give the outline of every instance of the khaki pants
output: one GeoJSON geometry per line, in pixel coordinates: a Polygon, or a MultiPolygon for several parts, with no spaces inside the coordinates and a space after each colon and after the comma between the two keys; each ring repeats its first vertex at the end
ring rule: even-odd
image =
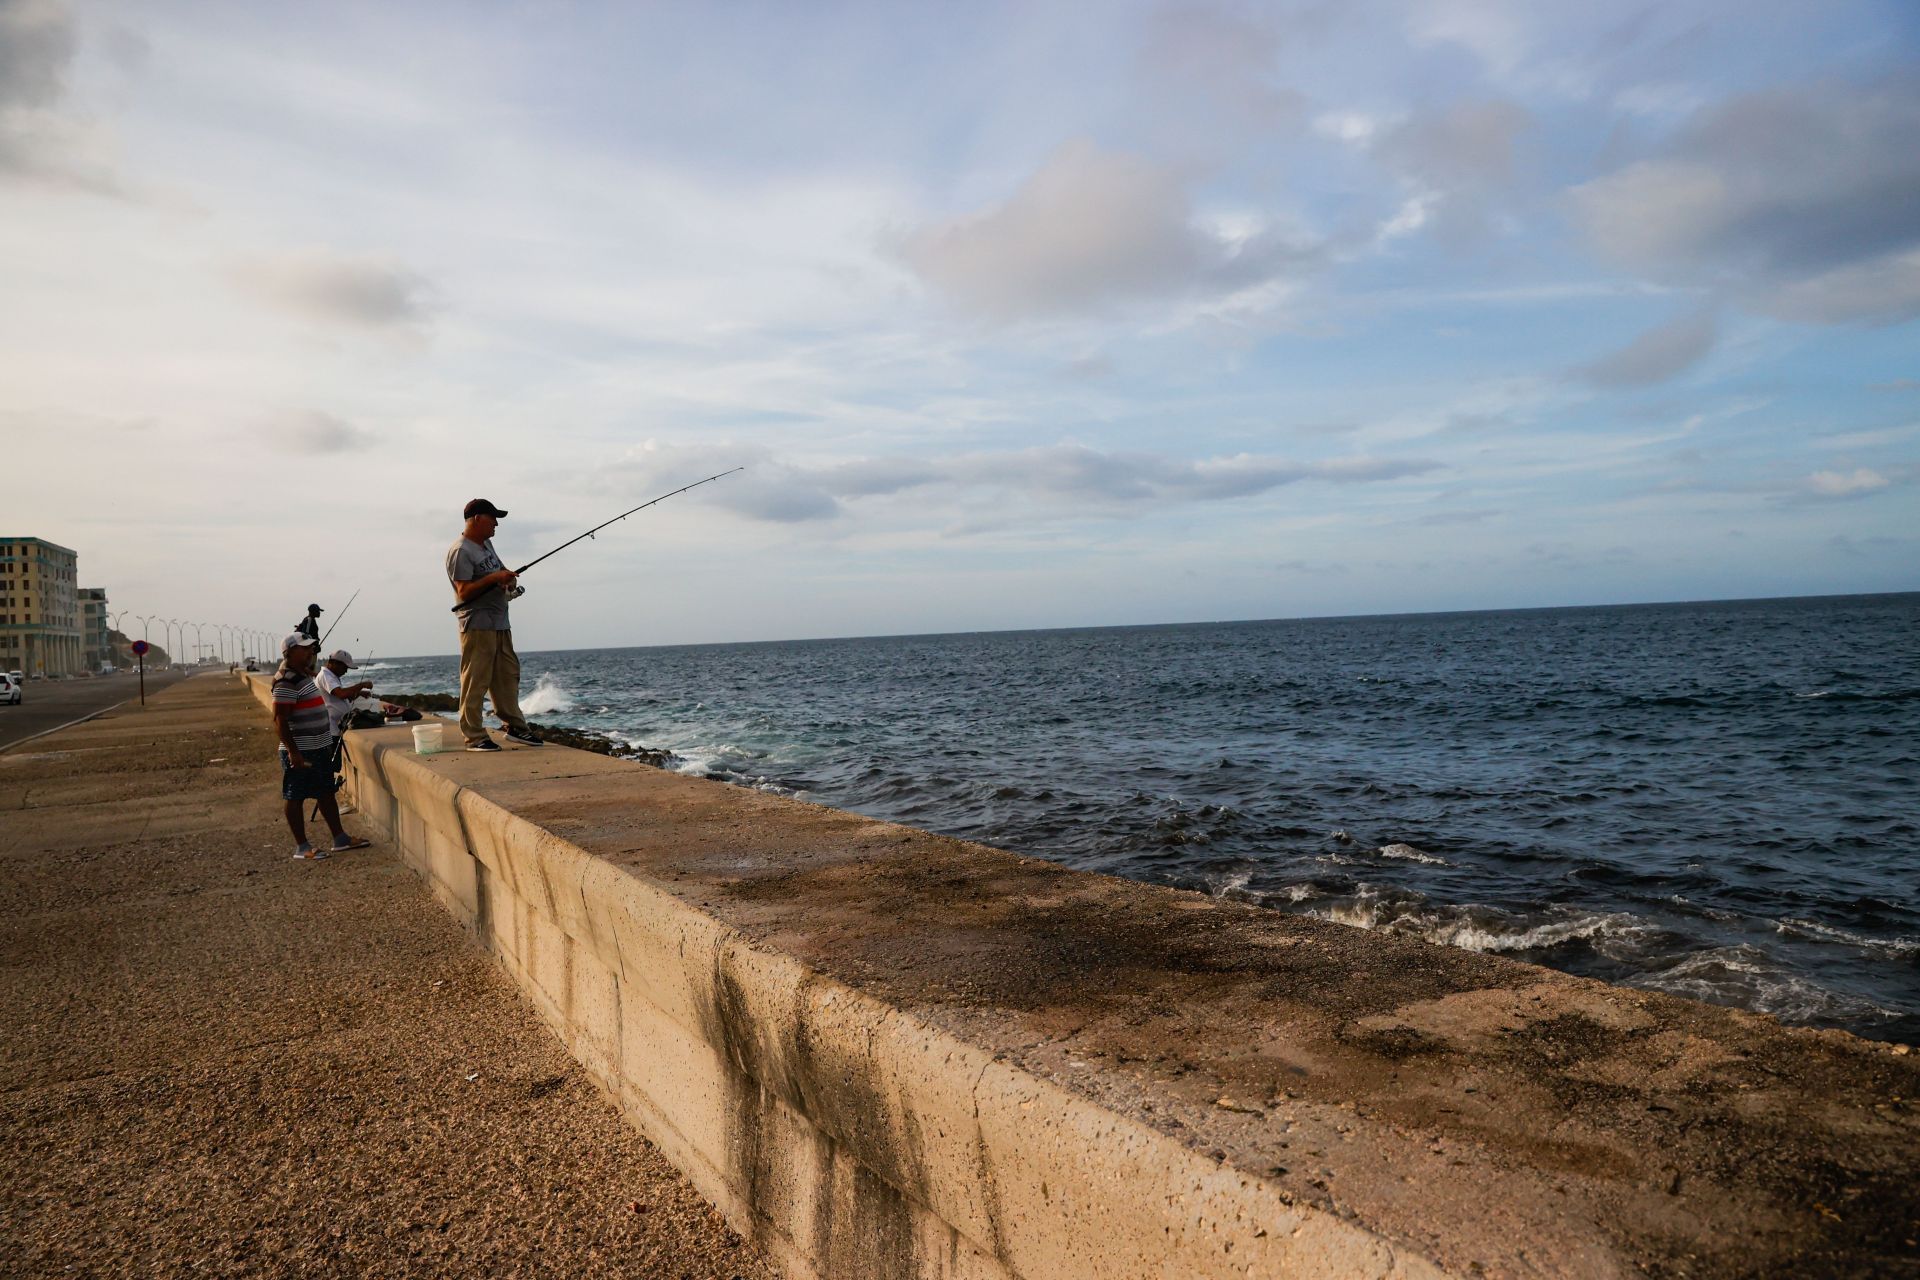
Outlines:
{"type": "Polygon", "coordinates": [[[518,696],[520,664],[512,643],[510,630],[469,630],[461,633],[461,648],[459,724],[464,740],[471,745],[487,737],[482,719],[483,699],[490,696],[495,714],[511,728],[526,731],[527,723],[519,707],[518,696]]]}

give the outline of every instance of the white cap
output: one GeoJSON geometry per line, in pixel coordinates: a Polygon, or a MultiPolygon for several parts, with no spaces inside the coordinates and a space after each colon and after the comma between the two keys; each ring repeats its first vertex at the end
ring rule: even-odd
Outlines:
{"type": "Polygon", "coordinates": [[[357,666],[349,652],[343,649],[338,649],[330,655],[327,661],[337,663],[351,670],[357,666]]]}
{"type": "Polygon", "coordinates": [[[282,645],[283,653],[302,647],[312,647],[317,649],[318,641],[300,632],[291,632],[284,637],[282,645]]]}

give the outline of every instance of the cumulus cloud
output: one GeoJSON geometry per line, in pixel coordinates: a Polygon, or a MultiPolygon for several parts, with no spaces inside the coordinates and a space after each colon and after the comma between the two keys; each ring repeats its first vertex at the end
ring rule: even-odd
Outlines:
{"type": "Polygon", "coordinates": [[[1876,471],[1866,468],[1858,468],[1851,472],[1822,471],[1811,474],[1807,479],[1807,489],[1812,495],[1822,498],[1853,498],[1885,488],[1891,483],[1887,477],[1876,471]]]}
{"type": "Polygon", "coordinates": [[[431,288],[424,278],[392,260],[324,251],[307,251],[242,262],[232,272],[237,282],[256,297],[306,319],[348,327],[395,328],[424,323],[431,310],[431,288]]]}
{"type": "Polygon", "coordinates": [[[781,522],[829,519],[845,513],[847,501],[925,491],[954,497],[1023,498],[1053,511],[1116,514],[1150,507],[1251,497],[1306,480],[1346,485],[1390,481],[1439,470],[1439,462],[1358,455],[1307,462],[1247,454],[1190,460],[1142,452],[1108,451],[1071,443],[1008,451],[966,453],[925,459],[875,458],[815,466],[787,463],[755,448],[670,446],[652,442],[634,451],[614,468],[623,485],[667,486],[672,479],[745,464],[747,482],[724,481],[707,494],[707,500],[749,518],[781,522]]]}
{"type": "Polygon", "coordinates": [[[1000,320],[1079,311],[1137,298],[1226,294],[1268,281],[1317,261],[1320,249],[1258,226],[1229,232],[1201,227],[1194,218],[1181,178],[1173,169],[1139,156],[1109,151],[1083,139],[1063,145],[1006,202],[987,211],[926,227],[910,236],[901,248],[906,262],[928,284],[963,309],[1000,320]]]}
{"type": "Polygon", "coordinates": [[[1869,87],[1834,85],[1746,94],[1699,113],[1662,151],[1572,190],[1573,213],[1595,245],[1621,263],[1658,281],[1716,287],[1769,315],[1812,323],[1893,322],[1920,315],[1920,126],[1920,80],[1910,77],[1869,87]]]}
{"type": "Polygon", "coordinates": [[[1699,363],[1713,348],[1717,339],[1717,320],[1711,309],[1682,315],[1646,331],[1621,348],[1575,371],[1579,378],[1601,388],[1623,388],[1647,386],[1673,379],[1699,363]]]}

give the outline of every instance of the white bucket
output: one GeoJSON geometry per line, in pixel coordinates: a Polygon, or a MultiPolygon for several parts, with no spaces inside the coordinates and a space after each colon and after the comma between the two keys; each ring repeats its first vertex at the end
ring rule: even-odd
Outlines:
{"type": "Polygon", "coordinates": [[[443,725],[436,723],[431,724],[416,724],[412,729],[415,750],[417,754],[426,755],[438,753],[443,749],[443,725]]]}

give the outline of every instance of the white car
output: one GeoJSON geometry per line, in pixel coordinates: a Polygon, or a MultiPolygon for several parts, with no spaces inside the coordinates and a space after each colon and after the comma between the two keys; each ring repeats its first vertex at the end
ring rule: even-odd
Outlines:
{"type": "Polygon", "coordinates": [[[21,705],[23,693],[21,683],[10,673],[0,671],[0,703],[12,705],[21,705]]]}

